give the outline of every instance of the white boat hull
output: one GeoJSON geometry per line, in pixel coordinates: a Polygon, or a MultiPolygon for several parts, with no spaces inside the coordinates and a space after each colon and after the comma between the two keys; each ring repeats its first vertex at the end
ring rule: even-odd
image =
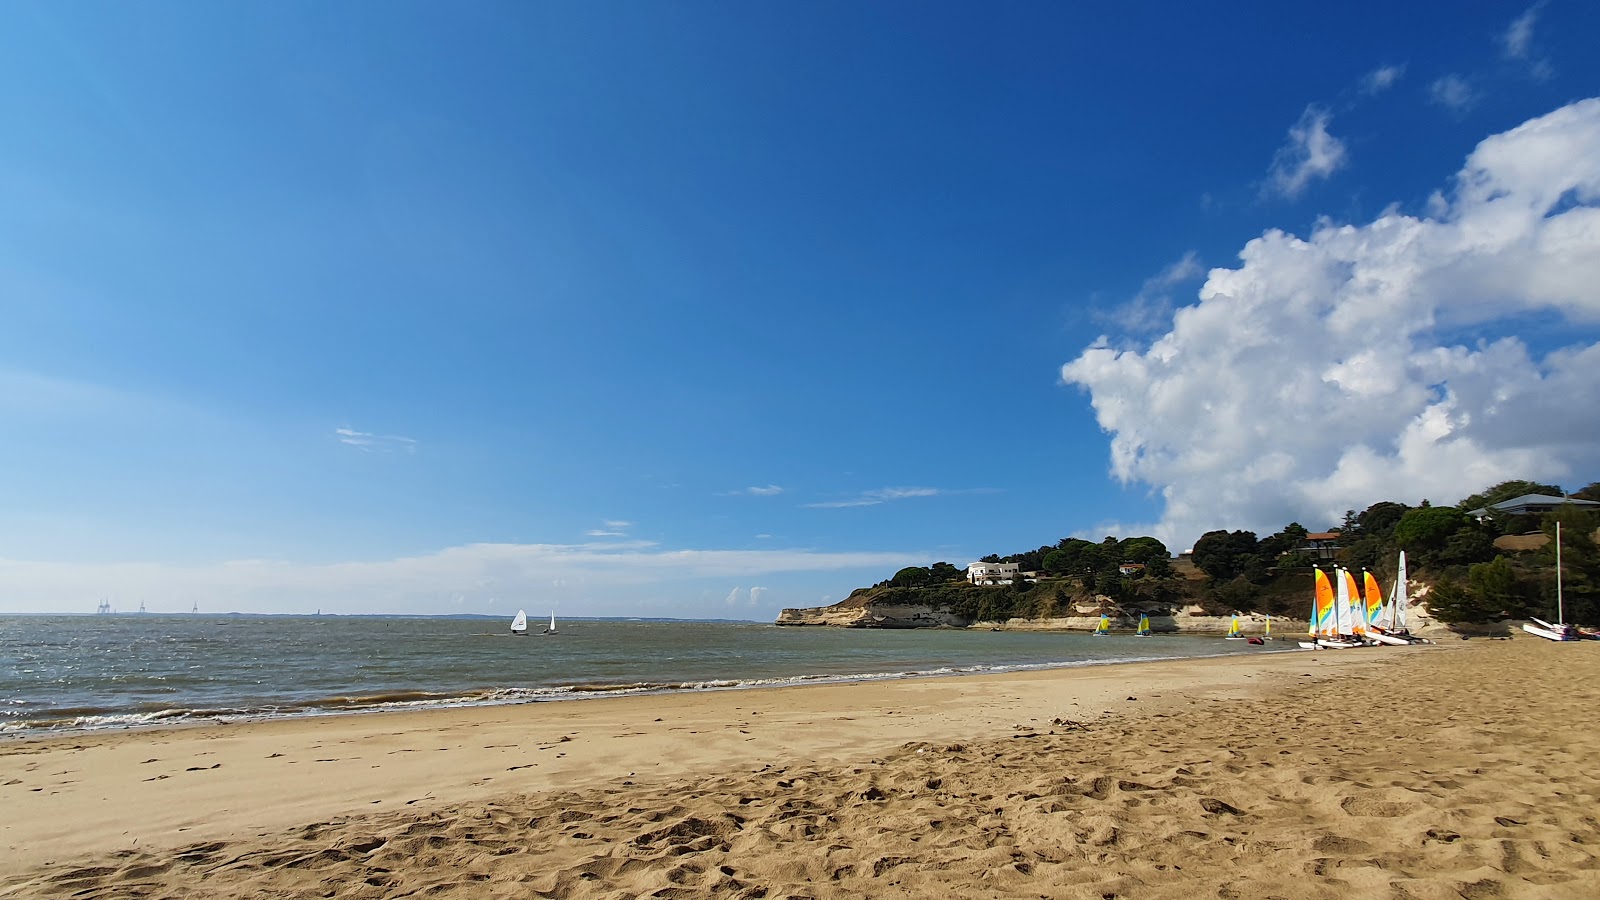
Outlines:
{"type": "Polygon", "coordinates": [[[1370,632],[1367,637],[1371,640],[1381,644],[1395,646],[1408,646],[1415,642],[1407,638],[1376,632],[1370,632]]]}
{"type": "Polygon", "coordinates": [[[1558,630],[1553,627],[1548,628],[1525,622],[1522,627],[1525,632],[1553,641],[1560,642],[1582,640],[1580,636],[1558,630]]]}

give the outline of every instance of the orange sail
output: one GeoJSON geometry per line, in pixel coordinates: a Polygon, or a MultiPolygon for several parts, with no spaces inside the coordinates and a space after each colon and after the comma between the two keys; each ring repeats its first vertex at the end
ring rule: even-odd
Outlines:
{"type": "Polygon", "coordinates": [[[1310,632],[1313,637],[1320,635],[1329,636],[1336,634],[1335,597],[1334,590],[1326,572],[1317,568],[1314,572],[1315,584],[1315,600],[1310,632]]]}
{"type": "Polygon", "coordinates": [[[1369,571],[1364,570],[1365,610],[1365,621],[1370,626],[1377,621],[1384,604],[1384,599],[1381,587],[1373,574],[1369,571]]]}

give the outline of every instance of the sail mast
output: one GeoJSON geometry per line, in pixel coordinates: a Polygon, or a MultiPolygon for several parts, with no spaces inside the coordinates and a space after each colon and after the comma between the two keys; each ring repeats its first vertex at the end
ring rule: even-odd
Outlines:
{"type": "Polygon", "coordinates": [[[1561,522],[1556,521],[1556,576],[1558,611],[1557,626],[1564,626],[1564,611],[1562,591],[1561,546],[1561,522]]]}

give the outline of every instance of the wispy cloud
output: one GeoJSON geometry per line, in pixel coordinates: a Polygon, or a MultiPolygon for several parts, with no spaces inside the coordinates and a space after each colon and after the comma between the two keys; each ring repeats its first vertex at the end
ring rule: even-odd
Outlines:
{"type": "Polygon", "coordinates": [[[1327,178],[1345,165],[1347,155],[1344,143],[1328,132],[1331,115],[1328,110],[1312,104],[1306,108],[1297,122],[1289,130],[1289,141],[1276,152],[1264,192],[1292,199],[1299,196],[1312,181],[1327,178]]]}
{"type": "Polygon", "coordinates": [[[723,496],[757,496],[762,497],[779,495],[785,492],[785,487],[773,484],[769,484],[765,486],[753,486],[736,490],[724,492],[723,496]]]}
{"type": "Polygon", "coordinates": [[[1362,79],[1361,90],[1368,95],[1375,95],[1389,89],[1403,77],[1406,68],[1404,64],[1390,64],[1380,66],[1370,72],[1362,79]]]}
{"type": "Polygon", "coordinates": [[[936,488],[924,487],[890,487],[866,491],[853,498],[804,504],[807,508],[848,508],[872,506],[903,499],[937,496],[951,492],[936,488]]]}
{"type": "Polygon", "coordinates": [[[589,537],[627,537],[627,532],[635,523],[623,520],[604,520],[601,528],[587,530],[584,534],[589,537]]]}
{"type": "Polygon", "coordinates": [[[1195,251],[1189,251],[1184,256],[1144,282],[1139,292],[1129,302],[1106,313],[1097,314],[1097,318],[1114,324],[1129,333],[1142,333],[1169,324],[1174,305],[1173,289],[1181,284],[1198,279],[1206,273],[1195,251]]]}
{"type": "Polygon", "coordinates": [[[379,434],[359,431],[346,427],[341,427],[334,430],[335,438],[342,444],[355,447],[365,452],[391,453],[396,452],[415,453],[417,443],[415,439],[399,435],[379,434]]]}
{"type": "Polygon", "coordinates": [[[1530,74],[1539,81],[1553,77],[1554,70],[1548,59],[1541,54],[1534,41],[1534,29],[1545,2],[1541,0],[1511,22],[1499,38],[1503,57],[1510,61],[1526,65],[1530,74]]]}
{"type": "Polygon", "coordinates": [[[316,565],[267,560],[245,560],[195,566],[154,563],[75,564],[0,559],[8,590],[0,598],[0,611],[74,610],[83,607],[84,599],[115,591],[119,596],[160,598],[171,609],[187,610],[194,601],[207,610],[282,610],[287,596],[296,606],[332,606],[343,611],[437,611],[462,596],[473,606],[494,597],[548,595],[552,586],[597,598],[593,615],[637,611],[641,587],[667,594],[666,586],[703,579],[740,580],[747,584],[796,573],[889,572],[930,559],[927,553],[885,552],[829,552],[805,549],[722,550],[718,549],[665,549],[649,541],[564,544],[471,544],[413,557],[316,565]],[[26,597],[28,608],[16,607],[26,597]]]}
{"type": "Polygon", "coordinates": [[[1432,102],[1458,115],[1465,113],[1478,103],[1479,96],[1467,79],[1457,74],[1451,73],[1437,79],[1429,85],[1429,97],[1432,102]]]}

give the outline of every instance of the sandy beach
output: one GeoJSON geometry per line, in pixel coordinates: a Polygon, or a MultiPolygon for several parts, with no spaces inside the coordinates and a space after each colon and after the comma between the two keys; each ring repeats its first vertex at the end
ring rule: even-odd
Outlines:
{"type": "Polygon", "coordinates": [[[1010,674],[306,719],[19,740],[0,745],[0,896],[147,897],[951,897],[1600,897],[1600,743],[1600,644],[1558,645],[1522,638],[1402,649],[1261,655],[1010,674]]]}

